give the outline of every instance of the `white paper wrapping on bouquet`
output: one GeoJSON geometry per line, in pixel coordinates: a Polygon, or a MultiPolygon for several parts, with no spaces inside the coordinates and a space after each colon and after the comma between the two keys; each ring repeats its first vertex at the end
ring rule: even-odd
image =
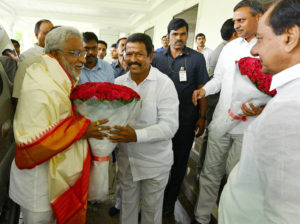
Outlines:
{"type": "MultiPolygon", "coordinates": [[[[229,108],[234,115],[239,117],[239,114],[243,114],[241,108],[242,104],[251,101],[254,106],[257,107],[264,105],[272,98],[268,95],[259,90],[255,85],[248,77],[247,75],[242,75],[239,70],[238,63],[236,65],[234,76],[231,105],[229,108]]],[[[209,126],[209,130],[214,130],[209,133],[212,134],[214,138],[220,138],[234,128],[240,122],[244,122],[241,120],[234,119],[229,115],[228,110],[226,110],[212,121],[209,126]]],[[[245,104],[250,108],[251,108],[249,104],[245,104]]]]}
{"type": "MultiPolygon", "coordinates": [[[[74,103],[77,112],[81,115],[91,120],[92,121],[96,121],[106,119],[110,120],[103,126],[112,126],[117,125],[126,126],[129,120],[134,117],[139,110],[140,106],[140,101],[134,99],[131,103],[125,104],[118,101],[105,101],[100,103],[96,103],[89,101],[84,102],[77,100],[74,103]]],[[[109,161],[105,161],[101,162],[92,160],[90,171],[89,189],[88,196],[88,201],[103,201],[107,199],[109,188],[109,176],[108,171],[109,165],[109,161]]],[[[103,140],[99,140],[94,138],[88,138],[91,147],[92,155],[98,157],[103,157],[110,156],[112,152],[116,146],[116,143],[112,143],[109,139],[105,138],[103,140]]]]}

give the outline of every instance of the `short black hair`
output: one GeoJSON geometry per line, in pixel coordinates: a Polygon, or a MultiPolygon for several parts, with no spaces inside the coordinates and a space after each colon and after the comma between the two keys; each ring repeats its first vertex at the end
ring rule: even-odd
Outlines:
{"type": "Polygon", "coordinates": [[[244,7],[250,7],[251,11],[251,13],[254,17],[255,16],[260,13],[262,13],[262,15],[265,11],[265,9],[263,5],[259,2],[255,0],[243,0],[241,1],[235,6],[233,11],[235,12],[238,9],[244,7]]]}
{"type": "Polygon", "coordinates": [[[221,33],[222,39],[226,41],[228,41],[236,31],[234,28],[234,23],[232,18],[228,19],[227,19],[222,26],[220,31],[221,33]]]}
{"type": "Polygon", "coordinates": [[[116,43],[116,48],[118,48],[119,44],[120,41],[124,39],[127,40],[127,37],[121,37],[123,38],[119,38],[116,43]]]}
{"type": "Polygon", "coordinates": [[[195,38],[196,41],[198,37],[203,36],[206,40],[206,36],[202,33],[198,33],[195,38]]]}
{"type": "Polygon", "coordinates": [[[14,39],[11,39],[11,41],[14,45],[14,42],[16,44],[19,49],[20,47],[20,45],[18,41],[14,39]]]}
{"type": "Polygon", "coordinates": [[[182,27],[186,27],[187,33],[189,29],[189,27],[187,23],[184,19],[180,18],[175,18],[171,20],[168,25],[168,29],[167,27],[168,34],[170,34],[171,30],[176,30],[182,27]]]}
{"type": "Polygon", "coordinates": [[[167,38],[167,35],[165,35],[161,37],[161,41],[162,40],[165,38],[167,38]]]}
{"type": "Polygon", "coordinates": [[[98,43],[105,45],[105,46],[107,50],[107,43],[106,42],[102,40],[98,40],[98,42],[96,43],[100,44],[98,43]]]}
{"type": "Polygon", "coordinates": [[[132,42],[139,42],[144,43],[147,53],[147,57],[148,56],[153,52],[152,45],[153,47],[151,37],[146,34],[142,33],[135,33],[131,35],[130,35],[127,40],[126,43],[127,46],[127,43],[132,42]]]}
{"type": "Polygon", "coordinates": [[[81,35],[83,35],[83,42],[87,43],[91,41],[94,41],[98,43],[98,39],[95,33],[91,32],[85,32],[81,35]]]}
{"type": "Polygon", "coordinates": [[[111,45],[111,48],[117,48],[116,43],[115,43],[111,45]]]}
{"type": "Polygon", "coordinates": [[[269,19],[269,23],[271,26],[275,34],[278,35],[282,34],[286,29],[291,27],[295,25],[300,26],[300,4],[299,0],[282,0],[277,3],[274,8],[270,15],[269,19]]]}
{"type": "Polygon", "coordinates": [[[35,30],[34,28],[35,33],[39,32],[39,31],[41,24],[45,22],[53,24],[52,23],[51,21],[46,19],[41,19],[43,20],[39,20],[35,25],[35,30]]]}

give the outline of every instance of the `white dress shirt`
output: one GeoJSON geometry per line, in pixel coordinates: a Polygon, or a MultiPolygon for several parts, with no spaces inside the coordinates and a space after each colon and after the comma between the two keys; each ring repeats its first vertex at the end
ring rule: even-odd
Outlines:
{"type": "MultiPolygon", "coordinates": [[[[235,62],[244,57],[253,57],[250,52],[252,48],[255,44],[258,39],[254,38],[249,42],[242,38],[238,38],[225,45],[219,57],[214,73],[214,77],[210,81],[205,84],[204,88],[206,92],[206,96],[214,94],[220,91],[220,97],[213,116],[213,119],[218,116],[222,116],[226,113],[230,107],[232,99],[232,93],[234,77],[234,72],[236,68],[236,64],[235,62]]],[[[247,121],[241,122],[229,132],[232,134],[243,134],[243,130],[251,123],[256,116],[252,117],[247,117],[247,121]]]]}
{"type": "Polygon", "coordinates": [[[140,113],[128,124],[133,128],[134,128],[137,136],[137,142],[127,143],[123,143],[119,145],[118,158],[119,172],[122,172],[130,164],[133,180],[135,181],[152,178],[156,177],[161,174],[169,171],[173,163],[172,138],[175,134],[178,128],[178,109],[179,103],[177,93],[174,84],[168,76],[160,72],[157,68],[151,67],[150,71],[145,80],[138,85],[131,78],[130,72],[117,78],[114,83],[118,84],[128,86],[140,94],[142,102],[140,113]]]}
{"type": "Polygon", "coordinates": [[[245,131],[241,158],[239,163],[230,174],[228,182],[223,191],[221,198],[219,213],[219,224],[292,224],[300,222],[300,193],[299,195],[300,183],[299,175],[300,169],[300,108],[300,63],[273,76],[271,89],[277,89],[277,95],[270,100],[261,114],[245,131]]]}
{"type": "Polygon", "coordinates": [[[41,47],[35,44],[34,47],[32,47],[27,50],[21,54],[20,54],[19,58],[19,62],[21,62],[27,58],[38,56],[42,55],[44,52],[44,48],[41,47]]]}
{"type": "Polygon", "coordinates": [[[205,58],[207,71],[209,71],[210,66],[209,64],[211,56],[211,55],[213,52],[213,50],[207,47],[204,47],[202,51],[203,52],[198,51],[198,48],[197,50],[198,52],[203,54],[204,58],[205,58]]]}

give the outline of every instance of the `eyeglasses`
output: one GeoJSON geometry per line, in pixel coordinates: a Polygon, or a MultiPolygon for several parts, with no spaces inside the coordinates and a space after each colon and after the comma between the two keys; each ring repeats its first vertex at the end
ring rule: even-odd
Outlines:
{"type": "Polygon", "coordinates": [[[70,51],[66,51],[66,52],[60,49],[57,50],[62,52],[65,53],[66,53],[78,58],[82,56],[85,57],[86,55],[86,51],[76,50],[70,51]]]}

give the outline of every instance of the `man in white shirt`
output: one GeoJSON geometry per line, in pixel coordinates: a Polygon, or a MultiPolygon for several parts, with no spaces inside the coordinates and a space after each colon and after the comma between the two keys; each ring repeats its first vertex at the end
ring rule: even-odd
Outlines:
{"type": "MultiPolygon", "coordinates": [[[[202,33],[198,33],[195,38],[195,41],[197,45],[197,51],[203,54],[204,57],[206,62],[206,67],[209,72],[209,63],[211,55],[213,51],[213,50],[205,46],[206,40],[206,36],[202,33]]],[[[211,72],[213,72],[212,70],[211,72]]]]}
{"type": "Polygon", "coordinates": [[[268,103],[261,115],[245,130],[241,159],[239,163],[233,170],[229,177],[228,183],[225,187],[221,197],[219,213],[219,224],[248,224],[269,223],[276,224],[299,223],[300,217],[300,198],[299,194],[300,184],[299,178],[300,162],[300,156],[299,152],[300,142],[299,134],[300,130],[300,55],[300,2],[296,0],[282,0],[269,9],[259,22],[257,37],[258,41],[251,51],[253,55],[260,57],[263,66],[262,72],[274,75],[272,81],[270,90],[277,89],[277,94],[268,103]]]}
{"type": "MultiPolygon", "coordinates": [[[[235,5],[233,18],[235,28],[239,37],[226,45],[220,54],[216,68],[214,72],[214,76],[202,89],[194,91],[193,97],[193,101],[196,105],[198,99],[221,91],[219,100],[214,113],[212,122],[220,116],[226,115],[229,108],[230,108],[235,67],[235,62],[241,58],[251,56],[250,51],[256,42],[255,36],[259,19],[264,11],[263,7],[260,2],[249,0],[244,0],[235,5]]],[[[229,175],[232,169],[239,160],[242,145],[243,133],[244,129],[253,121],[254,117],[249,115],[256,115],[260,113],[263,108],[256,108],[251,104],[254,108],[246,110],[247,121],[241,123],[223,136],[218,138],[214,136],[215,130],[209,126],[208,142],[207,151],[203,168],[201,172],[199,181],[200,183],[198,199],[195,210],[195,219],[193,224],[201,223],[206,224],[210,223],[210,214],[216,202],[221,181],[225,174],[229,175]]]]}
{"type": "Polygon", "coordinates": [[[21,54],[19,58],[19,64],[18,69],[16,73],[14,81],[13,98],[18,99],[20,96],[20,92],[24,78],[26,71],[26,70],[31,64],[35,63],[39,63],[41,58],[40,56],[44,53],[45,39],[46,35],[53,27],[53,25],[51,21],[45,19],[38,21],[35,25],[35,35],[37,39],[37,43],[33,46],[35,47],[30,48],[21,54]]]}
{"type": "Polygon", "coordinates": [[[46,35],[53,26],[52,22],[46,19],[41,19],[43,20],[39,20],[35,25],[35,29],[34,32],[37,39],[37,43],[33,46],[35,47],[30,48],[24,52],[20,55],[20,62],[24,60],[28,57],[36,56],[40,56],[44,51],[45,39],[46,35]]]}
{"type": "Polygon", "coordinates": [[[177,93],[173,82],[164,74],[150,65],[153,57],[151,38],[147,35],[141,33],[137,33],[128,37],[126,44],[126,53],[125,60],[130,71],[124,75],[117,78],[114,83],[127,86],[140,93],[142,106],[136,117],[126,127],[116,126],[109,132],[114,135],[108,137],[114,142],[120,142],[117,158],[119,169],[119,177],[121,188],[121,224],[138,224],[138,218],[139,206],[141,201],[141,223],[146,224],[162,224],[162,213],[163,197],[169,174],[173,162],[172,139],[178,128],[178,109],[179,103],[177,93]]]}

